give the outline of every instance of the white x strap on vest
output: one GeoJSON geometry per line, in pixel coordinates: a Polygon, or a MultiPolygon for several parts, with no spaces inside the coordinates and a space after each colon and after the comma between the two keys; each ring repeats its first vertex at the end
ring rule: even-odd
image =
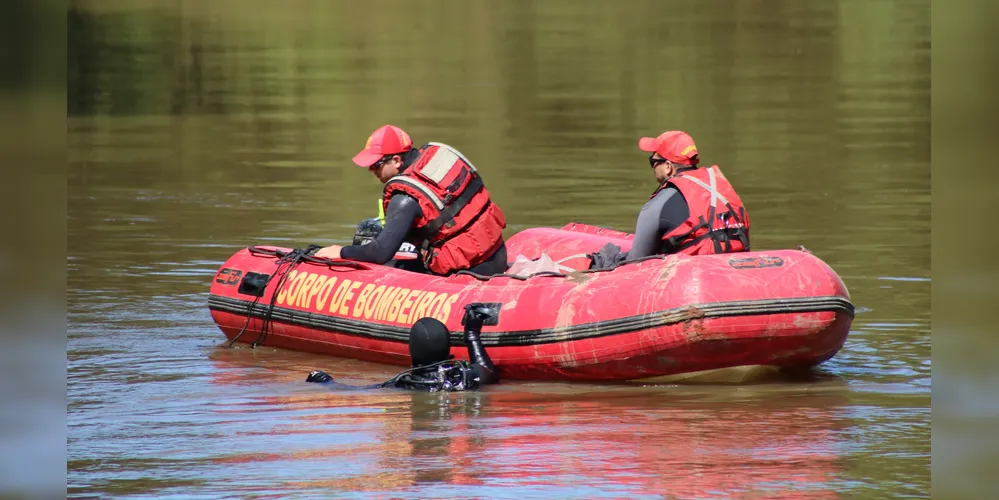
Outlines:
{"type": "Polygon", "coordinates": [[[717,207],[716,200],[720,200],[725,205],[729,204],[728,200],[723,195],[718,192],[717,188],[715,172],[714,168],[709,168],[708,171],[710,184],[706,184],[702,181],[693,177],[684,177],[688,180],[706,189],[711,195],[710,206],[717,207]]]}

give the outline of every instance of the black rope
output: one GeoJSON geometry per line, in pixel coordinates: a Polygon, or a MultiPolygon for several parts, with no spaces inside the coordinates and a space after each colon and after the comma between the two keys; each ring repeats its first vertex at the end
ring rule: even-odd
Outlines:
{"type": "MultiPolygon", "coordinates": [[[[277,293],[285,284],[291,271],[301,262],[305,260],[322,263],[325,259],[316,259],[311,255],[322,247],[318,245],[310,245],[303,249],[296,249],[286,252],[275,249],[264,249],[253,246],[248,248],[251,254],[273,256],[278,258],[276,262],[277,266],[274,273],[267,279],[263,286],[264,291],[268,287],[271,281],[282,272],[282,266],[286,266],[277,285],[272,293],[268,309],[263,319],[262,326],[257,338],[251,345],[254,348],[266,339],[268,329],[272,322],[273,311],[276,304],[277,293]]],[[[247,318],[242,328],[226,347],[231,347],[239,339],[246,330],[252,318],[253,313],[264,294],[260,293],[250,305],[247,310],[247,318]]]]}

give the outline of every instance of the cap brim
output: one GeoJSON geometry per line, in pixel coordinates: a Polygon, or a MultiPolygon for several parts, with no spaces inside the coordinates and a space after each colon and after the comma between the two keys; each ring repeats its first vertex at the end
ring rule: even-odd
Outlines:
{"type": "Polygon", "coordinates": [[[382,154],[367,150],[363,150],[353,157],[352,161],[357,165],[364,168],[368,168],[382,158],[382,154]]]}
{"type": "Polygon", "coordinates": [[[656,138],[643,137],[639,139],[638,145],[640,150],[648,152],[656,152],[657,144],[656,138]]]}

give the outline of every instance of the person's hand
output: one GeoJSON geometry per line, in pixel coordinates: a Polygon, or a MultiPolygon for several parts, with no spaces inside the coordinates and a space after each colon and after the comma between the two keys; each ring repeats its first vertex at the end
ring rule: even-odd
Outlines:
{"type": "Polygon", "coordinates": [[[332,246],[325,247],[319,250],[315,253],[315,257],[333,259],[341,259],[340,253],[343,246],[337,245],[330,245],[332,246]]]}
{"type": "Polygon", "coordinates": [[[333,378],[326,373],[318,370],[313,370],[307,377],[306,382],[323,383],[328,381],[333,378]]]}

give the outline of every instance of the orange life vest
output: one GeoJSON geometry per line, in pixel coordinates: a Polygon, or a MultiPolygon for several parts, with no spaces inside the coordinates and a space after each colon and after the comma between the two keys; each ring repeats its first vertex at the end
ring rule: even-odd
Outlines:
{"type": "Polygon", "coordinates": [[[493,255],[503,244],[502,230],[506,227],[505,217],[498,205],[492,203],[488,191],[473,165],[460,152],[445,144],[431,142],[421,148],[421,155],[412,165],[386,183],[383,190],[383,205],[387,210],[390,199],[395,193],[403,193],[419,201],[422,213],[406,238],[420,250],[423,261],[434,274],[445,275],[480,264],[493,255]]]}
{"type": "Polygon", "coordinates": [[[672,246],[673,252],[692,255],[728,253],[749,251],[750,247],[749,237],[750,221],[743,204],[732,186],[721,172],[717,165],[705,168],[697,168],[683,171],[669,178],[653,193],[653,197],[667,187],[672,186],[682,194],[688,205],[690,215],[686,221],[662,236],[662,240],[672,246]]]}

